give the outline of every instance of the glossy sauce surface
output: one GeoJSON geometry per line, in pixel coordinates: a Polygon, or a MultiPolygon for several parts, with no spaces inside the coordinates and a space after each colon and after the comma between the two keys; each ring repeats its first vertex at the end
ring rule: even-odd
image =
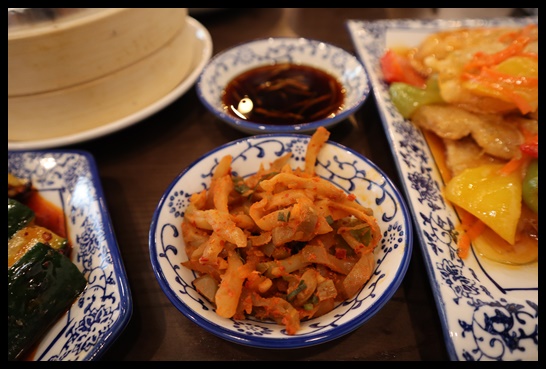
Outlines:
{"type": "Polygon", "coordinates": [[[247,71],[239,75],[229,82],[222,95],[222,102],[228,114],[257,123],[276,125],[288,125],[312,122],[336,115],[343,107],[345,92],[339,81],[327,72],[311,66],[283,63],[279,64],[262,66],[247,71]]]}
{"type": "Polygon", "coordinates": [[[38,191],[31,191],[27,199],[25,199],[25,204],[33,210],[35,214],[35,223],[46,228],[47,228],[62,237],[67,237],[67,235],[63,210],[61,208],[42,197],[38,191]]]}

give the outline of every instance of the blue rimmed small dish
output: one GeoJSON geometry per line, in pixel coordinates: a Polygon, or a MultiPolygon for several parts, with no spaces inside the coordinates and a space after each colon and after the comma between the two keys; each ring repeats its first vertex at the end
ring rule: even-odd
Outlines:
{"type": "Polygon", "coordinates": [[[251,317],[241,320],[223,318],[216,314],[214,306],[198,293],[192,283],[197,276],[193,271],[180,264],[188,259],[180,227],[191,195],[209,187],[215,168],[225,155],[232,155],[232,172],[244,177],[254,174],[261,163],[269,163],[287,153],[292,152],[289,163],[294,169],[302,166],[311,136],[299,134],[265,134],[245,138],[230,142],[204,155],[186,168],[172,181],[161,198],[153,216],[149,236],[149,249],[153,270],[162,289],[173,305],[194,323],[213,334],[229,341],[248,346],[271,349],[288,349],[306,347],[330,341],[352,332],[374,316],[392,297],[402,282],[411,259],[412,243],[412,227],[411,218],[401,195],[392,182],[378,167],[356,151],[329,140],[320,150],[315,168],[316,174],[330,181],[343,190],[356,196],[356,201],[373,210],[383,237],[374,252],[376,263],[372,276],[355,296],[339,304],[327,314],[301,323],[300,331],[290,336],[284,326],[272,321],[263,321],[251,317]]]}
{"type": "MultiPolygon", "coordinates": [[[[217,117],[232,127],[248,134],[279,133],[306,133],[315,131],[320,125],[328,129],[346,119],[360,108],[366,99],[370,91],[370,85],[364,67],[358,58],[343,49],[321,41],[303,38],[278,37],[254,40],[249,42],[243,43],[222,52],[213,57],[204,69],[199,78],[196,87],[199,98],[206,108],[217,117]],[[325,73],[335,81],[343,92],[344,97],[338,107],[327,116],[318,119],[316,115],[281,124],[277,122],[272,123],[266,120],[253,121],[253,116],[247,114],[243,116],[231,113],[229,108],[222,99],[231,80],[258,67],[288,64],[313,68],[325,73]],[[303,120],[310,117],[311,121],[303,120]]],[[[311,91],[317,91],[312,86],[311,91]]]]}
{"type": "Polygon", "coordinates": [[[8,173],[30,181],[43,197],[63,211],[67,230],[67,236],[72,245],[71,259],[87,279],[87,286],[65,314],[51,326],[25,360],[32,361],[98,361],[117,339],[130,321],[133,309],[132,298],[124,265],[111,222],[94,157],[86,150],[61,150],[8,151],[8,173]]]}

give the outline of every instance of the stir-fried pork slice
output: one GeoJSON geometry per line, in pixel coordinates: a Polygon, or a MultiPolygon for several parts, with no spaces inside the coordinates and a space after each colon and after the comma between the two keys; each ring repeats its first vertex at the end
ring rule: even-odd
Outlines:
{"type": "Polygon", "coordinates": [[[442,138],[447,139],[457,140],[470,135],[483,150],[487,154],[503,159],[509,160],[515,155],[519,153],[519,147],[524,139],[523,135],[519,129],[517,119],[512,117],[486,114],[478,114],[467,111],[458,107],[446,105],[425,105],[418,108],[412,116],[411,120],[420,127],[432,131],[442,138]]]}
{"type": "Polygon", "coordinates": [[[443,139],[446,150],[446,164],[451,173],[452,176],[456,176],[465,169],[493,163],[501,163],[506,161],[494,157],[485,153],[483,149],[479,147],[473,139],[469,136],[459,140],[443,139]]]}

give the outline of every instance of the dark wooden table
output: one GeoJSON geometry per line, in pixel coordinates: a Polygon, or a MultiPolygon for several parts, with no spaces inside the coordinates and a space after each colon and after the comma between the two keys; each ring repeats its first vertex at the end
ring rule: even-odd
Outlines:
{"type": "MultiPolygon", "coordinates": [[[[137,124],[110,135],[70,147],[89,151],[95,156],[111,218],[128,277],[133,301],[133,314],[125,330],[103,356],[103,360],[143,361],[208,360],[240,361],[265,360],[370,360],[385,361],[449,360],[440,321],[417,237],[414,243],[410,266],[402,284],[387,304],[367,322],[348,335],[325,344],[294,350],[271,350],[246,347],[219,338],[196,325],[175,308],[162,291],[152,269],[148,245],[148,235],[152,216],[163,193],[174,178],[187,166],[203,154],[225,143],[246,136],[224,124],[205,109],[193,88],[163,110],[137,124]]],[[[443,17],[446,9],[347,9],[277,8],[271,9],[247,8],[210,11],[194,11],[189,13],[209,30],[213,41],[213,55],[241,42],[256,38],[275,36],[300,36],[325,41],[355,53],[354,47],[345,26],[346,19],[423,18],[443,17]]],[[[387,173],[401,190],[401,184],[372,95],[364,105],[354,116],[331,129],[330,139],[352,148],[368,157],[387,173]]],[[[510,15],[519,16],[517,8],[510,15]]],[[[505,9],[495,9],[499,13],[505,13],[505,9]]],[[[487,15],[495,15],[494,8],[487,15]]]]}

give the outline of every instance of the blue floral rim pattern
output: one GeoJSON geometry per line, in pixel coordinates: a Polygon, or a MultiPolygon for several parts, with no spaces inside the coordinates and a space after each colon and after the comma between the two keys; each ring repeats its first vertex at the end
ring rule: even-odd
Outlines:
{"type": "Polygon", "coordinates": [[[60,207],[65,213],[69,239],[73,245],[72,260],[83,273],[88,282],[87,286],[67,313],[53,326],[37,348],[34,361],[85,361],[98,360],[119,336],[129,321],[132,314],[132,299],[124,267],[111,224],[94,158],[88,152],[82,151],[54,150],[52,151],[28,151],[8,152],[8,171],[17,176],[31,180],[34,186],[49,200],[60,207]]]}
{"type": "Polygon", "coordinates": [[[279,37],[278,38],[258,39],[241,44],[215,55],[208,64],[200,76],[196,86],[198,97],[207,109],[229,125],[244,132],[252,134],[275,133],[301,133],[313,131],[320,126],[328,128],[347,118],[361,107],[367,97],[370,90],[370,86],[363,67],[358,58],[344,50],[335,46],[316,40],[301,38],[279,37]],[[346,98],[343,110],[334,117],[307,123],[298,124],[291,126],[264,124],[259,124],[234,117],[223,110],[221,100],[222,92],[230,80],[242,72],[256,66],[271,64],[285,62],[308,65],[320,68],[337,78],[344,86],[346,98]]]}
{"type": "Polygon", "coordinates": [[[365,66],[370,79],[380,114],[413,216],[443,328],[447,350],[452,360],[480,361],[493,360],[538,360],[538,265],[532,265],[510,268],[481,258],[474,252],[464,261],[457,256],[455,227],[459,222],[456,212],[443,198],[442,191],[444,184],[427,143],[420,130],[401,117],[389,98],[388,87],[381,77],[379,62],[388,45],[406,45],[410,42],[417,42],[429,33],[451,28],[487,26],[517,26],[538,22],[538,17],[454,20],[390,20],[374,21],[348,20],[346,24],[358,54],[365,66]]]}
{"type": "Polygon", "coordinates": [[[292,152],[292,166],[303,166],[306,151],[310,136],[290,134],[269,135],[265,134],[235,141],[222,146],[208,153],[190,165],[167,188],[154,214],[149,236],[150,256],[156,277],[169,300],[190,320],[212,333],[227,340],[247,346],[277,349],[305,347],[318,344],[335,339],[356,329],[374,315],[394,295],[406,272],[410,259],[413,239],[409,214],[403,199],[390,180],[371,162],[353,150],[330,141],[319,153],[316,169],[317,174],[331,181],[344,190],[356,194],[358,201],[366,201],[365,206],[373,208],[383,233],[382,241],[376,250],[376,266],[372,278],[356,296],[340,304],[330,313],[322,317],[303,322],[301,331],[294,335],[288,335],[282,327],[274,322],[262,321],[251,318],[240,320],[225,319],[217,316],[212,305],[197,293],[191,282],[196,276],[193,272],[181,266],[181,261],[186,260],[184,245],[179,228],[191,194],[208,187],[213,173],[221,158],[228,153],[232,155],[233,174],[245,177],[255,172],[261,162],[270,162],[288,152],[292,152]]]}

